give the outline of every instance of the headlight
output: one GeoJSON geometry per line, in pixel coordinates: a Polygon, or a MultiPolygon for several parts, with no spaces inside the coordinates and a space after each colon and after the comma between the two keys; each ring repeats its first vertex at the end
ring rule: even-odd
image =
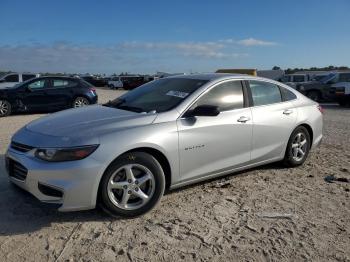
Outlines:
{"type": "Polygon", "coordinates": [[[45,161],[54,162],[71,161],[84,159],[85,158],[91,154],[97,149],[98,145],[90,145],[88,146],[77,147],[71,148],[40,148],[36,150],[35,155],[38,158],[45,161]]]}

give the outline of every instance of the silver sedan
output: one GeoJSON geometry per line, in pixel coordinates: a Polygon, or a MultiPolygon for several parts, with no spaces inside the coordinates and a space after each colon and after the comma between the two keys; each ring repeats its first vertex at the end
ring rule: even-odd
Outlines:
{"type": "Polygon", "coordinates": [[[30,123],[18,131],[13,137],[5,158],[9,177],[12,182],[30,192],[41,201],[59,204],[59,211],[92,209],[98,204],[111,215],[131,217],[143,214],[153,208],[159,201],[165,190],[171,189],[241,170],[281,160],[287,167],[295,167],[304,163],[310,150],[318,145],[322,139],[322,107],[284,84],[267,79],[243,75],[221,74],[198,74],[200,75],[177,76],[156,80],[137,88],[106,104],[68,110],[48,115],[30,123]]]}

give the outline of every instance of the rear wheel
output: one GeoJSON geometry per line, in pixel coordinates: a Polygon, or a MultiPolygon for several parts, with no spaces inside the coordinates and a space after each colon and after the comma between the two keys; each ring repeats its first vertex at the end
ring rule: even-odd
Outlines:
{"type": "Polygon", "coordinates": [[[6,100],[0,100],[0,117],[4,117],[10,115],[11,113],[11,104],[6,100]]]}
{"type": "Polygon", "coordinates": [[[100,184],[100,202],[102,209],[112,216],[134,217],[144,214],[153,208],[159,201],[164,193],[165,185],[165,179],[163,171],[158,161],[152,156],[146,153],[140,152],[131,152],[121,156],[115,161],[111,165],[104,174],[100,184]]]}
{"type": "Polygon", "coordinates": [[[304,163],[308,155],[310,148],[311,145],[310,136],[306,128],[302,126],[300,126],[294,130],[288,142],[284,160],[284,164],[290,167],[293,167],[301,165],[304,163]]]}
{"type": "Polygon", "coordinates": [[[73,108],[77,108],[89,105],[90,104],[89,100],[84,97],[77,97],[73,102],[73,108]]]}

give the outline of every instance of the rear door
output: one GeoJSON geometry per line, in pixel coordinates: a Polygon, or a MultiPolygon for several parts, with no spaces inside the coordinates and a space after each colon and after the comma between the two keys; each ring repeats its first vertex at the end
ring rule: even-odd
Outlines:
{"type": "Polygon", "coordinates": [[[200,96],[198,100],[191,106],[189,110],[193,109],[199,105],[211,105],[218,106],[220,110],[220,114],[213,117],[201,116],[185,118],[181,118],[177,120],[179,139],[180,170],[183,181],[194,179],[227,170],[244,165],[250,161],[252,131],[251,110],[246,104],[244,100],[244,90],[241,80],[230,80],[218,84],[200,96]]]}
{"type": "Polygon", "coordinates": [[[293,103],[287,100],[291,100],[291,98],[285,99],[287,91],[292,98],[294,94],[286,89],[282,90],[278,85],[267,81],[262,81],[250,80],[249,83],[253,107],[252,108],[253,131],[252,146],[252,151],[251,156],[252,162],[260,162],[280,158],[284,153],[287,143],[296,123],[297,115],[297,111],[294,107],[293,103]]]}
{"type": "Polygon", "coordinates": [[[74,94],[74,88],[78,87],[78,82],[74,80],[70,79],[60,78],[51,78],[50,81],[50,85],[48,89],[47,90],[47,94],[50,110],[57,110],[70,107],[72,103],[74,94]]]}

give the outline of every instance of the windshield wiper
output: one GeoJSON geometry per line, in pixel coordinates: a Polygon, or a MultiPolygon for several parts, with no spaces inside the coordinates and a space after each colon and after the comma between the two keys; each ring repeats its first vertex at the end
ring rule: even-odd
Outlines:
{"type": "Polygon", "coordinates": [[[103,106],[115,108],[139,113],[144,112],[144,110],[142,108],[131,106],[124,104],[126,101],[126,100],[122,98],[120,100],[119,98],[117,99],[112,101],[106,102],[108,103],[103,104],[103,106]]]}
{"type": "Polygon", "coordinates": [[[104,106],[109,107],[115,107],[125,102],[125,99],[119,99],[119,98],[115,100],[110,100],[106,103],[102,105],[104,106]]]}

